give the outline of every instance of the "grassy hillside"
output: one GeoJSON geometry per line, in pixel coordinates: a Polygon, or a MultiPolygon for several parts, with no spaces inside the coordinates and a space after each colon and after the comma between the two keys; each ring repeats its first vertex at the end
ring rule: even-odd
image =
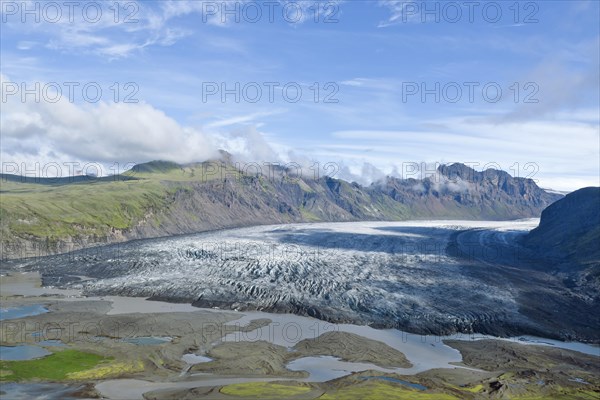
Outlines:
{"type": "Polygon", "coordinates": [[[26,235],[54,240],[73,235],[105,235],[114,230],[124,230],[129,229],[151,212],[161,210],[173,202],[173,197],[179,186],[184,186],[192,182],[204,182],[211,178],[203,175],[190,168],[151,171],[151,164],[149,170],[137,171],[130,171],[124,175],[132,180],[124,180],[117,178],[103,180],[91,178],[80,182],[60,184],[34,183],[20,183],[12,181],[2,180],[1,184],[0,218],[3,230],[18,236],[26,235]]]}
{"type": "Polygon", "coordinates": [[[21,181],[16,177],[5,177],[0,182],[0,223],[2,235],[2,258],[15,258],[66,251],[91,245],[145,237],[151,237],[251,224],[300,221],[343,220],[353,219],[352,214],[331,202],[317,183],[286,179],[268,179],[264,176],[246,175],[229,165],[220,164],[224,168],[216,173],[213,165],[192,164],[185,166],[158,161],[140,165],[118,177],[98,179],[61,180],[43,179],[21,181]]]}
{"type": "MultiPolygon", "coordinates": [[[[90,177],[75,182],[63,180],[58,183],[52,179],[21,182],[16,179],[1,179],[0,184],[0,221],[3,248],[10,247],[17,239],[40,240],[50,246],[68,238],[76,237],[100,239],[112,235],[116,232],[129,230],[149,216],[164,212],[174,201],[174,197],[178,190],[194,182],[205,182],[211,178],[191,168],[153,169],[150,162],[147,169],[126,172],[123,176],[106,179],[97,179],[90,177]]],[[[160,220],[145,221],[150,224],[159,225],[160,220]]]]}
{"type": "Polygon", "coordinates": [[[1,215],[2,225],[15,235],[29,235],[52,239],[79,234],[101,235],[106,233],[111,229],[128,229],[150,209],[163,207],[167,204],[168,190],[157,181],[144,179],[130,182],[106,182],[52,186],[26,184],[8,190],[2,185],[1,215]]]}

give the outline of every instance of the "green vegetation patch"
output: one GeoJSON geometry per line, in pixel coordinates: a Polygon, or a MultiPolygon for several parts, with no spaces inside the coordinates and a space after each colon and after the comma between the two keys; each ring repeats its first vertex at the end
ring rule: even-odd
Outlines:
{"type": "Polygon", "coordinates": [[[37,379],[55,381],[67,379],[68,374],[93,368],[103,361],[107,361],[112,359],[95,354],[83,352],[75,350],[63,350],[52,354],[43,358],[31,360],[19,361],[0,361],[0,370],[3,372],[0,375],[0,381],[23,381],[37,379]]]}
{"type": "Polygon", "coordinates": [[[57,239],[80,234],[89,235],[104,235],[112,228],[119,229],[128,229],[147,214],[148,210],[160,210],[167,204],[167,190],[156,182],[138,181],[128,182],[107,182],[87,184],[75,184],[59,186],[27,185],[28,189],[6,191],[3,184],[1,207],[2,211],[0,215],[3,226],[8,226],[14,235],[31,235],[42,238],[57,239]]]}
{"type": "Polygon", "coordinates": [[[459,398],[448,394],[440,393],[432,393],[422,392],[400,386],[395,384],[384,382],[369,382],[364,384],[354,385],[346,387],[333,391],[329,391],[318,398],[321,400],[392,400],[398,399],[423,400],[454,400],[459,398]]]}
{"type": "MultiPolygon", "coordinates": [[[[189,194],[193,192],[189,185],[195,183],[202,183],[223,178],[222,172],[216,164],[205,168],[200,164],[184,167],[168,162],[153,162],[139,166],[137,170],[128,171],[119,177],[98,179],[73,183],[51,184],[5,181],[0,182],[0,226],[4,239],[14,236],[27,238],[31,236],[48,240],[49,244],[69,237],[104,236],[114,229],[123,230],[130,229],[137,223],[147,217],[156,218],[156,214],[167,209],[179,191],[189,194]]],[[[244,174],[230,166],[226,171],[228,179],[236,179],[244,174]]],[[[161,221],[152,221],[159,225],[161,221]]]]}
{"type": "Polygon", "coordinates": [[[308,386],[296,384],[275,383],[263,382],[251,382],[249,383],[244,383],[228,385],[221,388],[220,392],[224,394],[250,399],[281,399],[303,394],[311,391],[312,389],[308,386]]]}

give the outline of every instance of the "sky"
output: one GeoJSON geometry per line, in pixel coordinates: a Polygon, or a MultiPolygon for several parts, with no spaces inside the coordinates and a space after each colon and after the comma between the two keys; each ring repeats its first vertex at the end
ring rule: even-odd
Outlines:
{"type": "Polygon", "coordinates": [[[386,175],[420,178],[438,163],[464,162],[478,170],[497,168],[517,176],[533,178],[542,187],[568,191],[600,183],[600,2],[596,1],[356,1],[193,1],[27,2],[1,1],[0,77],[2,85],[0,124],[2,172],[48,176],[85,172],[106,175],[130,168],[132,164],[159,159],[183,163],[215,159],[220,148],[231,152],[239,163],[300,165],[303,174],[324,174],[368,184],[386,175]]]}

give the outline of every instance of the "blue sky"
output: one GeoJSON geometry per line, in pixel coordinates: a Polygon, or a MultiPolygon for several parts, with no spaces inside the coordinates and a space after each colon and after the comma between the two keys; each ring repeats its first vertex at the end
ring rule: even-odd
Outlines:
{"type": "Polygon", "coordinates": [[[2,1],[2,162],[16,165],[41,163],[96,162],[106,165],[164,159],[185,162],[214,158],[217,149],[229,149],[240,161],[319,163],[333,162],[340,166],[336,176],[367,183],[386,174],[403,175],[407,165],[414,162],[441,163],[458,161],[504,169],[514,175],[534,177],[541,186],[565,190],[599,184],[600,133],[599,128],[600,13],[598,1],[495,2],[479,2],[470,11],[467,2],[344,1],[326,2],[281,0],[274,6],[262,1],[227,2],[232,14],[223,13],[223,2],[190,1],[122,1],[117,15],[113,2],[77,2],[70,22],[69,10],[58,2],[62,18],[43,2],[30,2],[26,5],[34,14],[25,14],[21,2],[2,1]],[[37,101],[32,94],[22,99],[22,87],[35,88],[36,81],[43,89],[50,82],[57,82],[63,93],[56,102],[47,101],[54,86],[37,101]],[[92,103],[83,98],[80,88],[91,82],[102,89],[100,101],[92,103]],[[65,81],[78,83],[73,100],[67,99],[65,81]],[[233,90],[239,84],[239,102],[233,93],[221,99],[221,85],[233,90]],[[280,83],[270,100],[268,84],[280,83]],[[297,102],[291,102],[298,87],[303,91],[297,102]],[[263,15],[252,23],[257,8],[263,15]],[[263,91],[257,102],[256,86],[263,91]],[[288,84],[288,99],[281,90],[288,84]],[[271,21],[268,7],[274,7],[271,21]]]}

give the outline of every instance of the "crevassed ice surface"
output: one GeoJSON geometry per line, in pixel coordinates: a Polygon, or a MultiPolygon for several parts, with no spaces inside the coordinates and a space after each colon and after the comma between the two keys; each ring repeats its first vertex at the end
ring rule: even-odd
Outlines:
{"type": "MultiPolygon", "coordinates": [[[[534,219],[510,222],[436,221],[322,223],[253,227],[162,239],[133,242],[89,250],[45,260],[43,269],[54,274],[69,270],[69,274],[92,277],[89,281],[62,285],[83,289],[87,294],[142,296],[195,302],[198,306],[288,312],[313,316],[337,322],[369,323],[378,326],[410,328],[427,331],[434,325],[437,332],[451,331],[457,327],[468,328],[475,321],[516,320],[520,318],[516,301],[518,291],[509,280],[485,279],[469,276],[473,266],[466,266],[464,260],[447,256],[447,247],[450,240],[457,232],[468,229],[478,232],[494,232],[495,238],[505,241],[536,226],[538,221],[534,219]]],[[[478,240],[488,240],[482,233],[466,245],[479,246],[478,240]]]]}

